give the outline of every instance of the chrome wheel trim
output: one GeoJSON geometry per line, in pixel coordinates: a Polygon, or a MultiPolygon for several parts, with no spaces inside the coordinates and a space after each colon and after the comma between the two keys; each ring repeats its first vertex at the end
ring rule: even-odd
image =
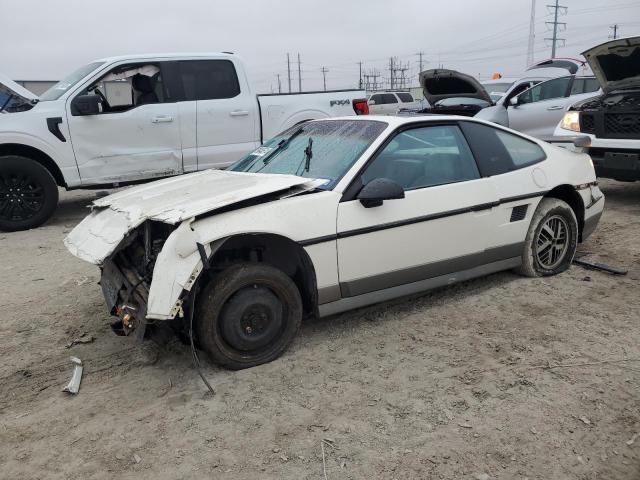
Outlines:
{"type": "Polygon", "coordinates": [[[545,220],[537,235],[534,247],[536,258],[539,264],[545,269],[552,270],[561,264],[564,259],[569,248],[570,232],[569,224],[563,216],[557,215],[553,215],[545,220]]]}

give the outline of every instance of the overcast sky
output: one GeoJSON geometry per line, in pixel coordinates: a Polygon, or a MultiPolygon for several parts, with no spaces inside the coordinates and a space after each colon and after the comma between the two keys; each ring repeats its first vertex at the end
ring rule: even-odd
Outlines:
{"type": "MultiPolygon", "coordinates": [[[[283,89],[287,89],[286,53],[290,52],[293,61],[300,52],[303,90],[322,89],[322,67],[327,66],[327,88],[356,87],[358,82],[358,62],[362,60],[365,73],[375,69],[388,80],[389,56],[395,56],[408,67],[405,75],[415,83],[419,66],[418,52],[424,52],[424,68],[443,66],[486,77],[496,70],[510,76],[520,74],[526,63],[531,0],[178,0],[113,0],[102,2],[79,0],[44,1],[40,0],[1,0],[3,25],[0,31],[0,71],[17,80],[58,79],[82,64],[96,58],[129,53],[203,51],[231,51],[242,55],[248,64],[255,85],[261,93],[277,89],[276,74],[280,73],[283,89]]],[[[562,0],[569,10],[560,20],[568,25],[559,36],[566,39],[566,45],[558,50],[557,56],[575,57],[584,49],[607,40],[612,31],[608,27],[617,22],[621,36],[640,35],[640,0],[562,0]]],[[[550,45],[543,38],[551,36],[544,22],[551,20],[546,4],[554,0],[537,0],[535,60],[550,57],[550,45]]],[[[292,63],[293,86],[297,91],[297,64],[292,63]]]]}

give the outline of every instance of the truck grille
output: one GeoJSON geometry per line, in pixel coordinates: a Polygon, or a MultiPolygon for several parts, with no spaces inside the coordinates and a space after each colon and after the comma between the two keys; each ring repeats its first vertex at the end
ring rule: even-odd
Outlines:
{"type": "Polygon", "coordinates": [[[636,137],[640,136],[640,114],[630,113],[623,114],[605,114],[604,123],[605,135],[612,135],[626,137],[636,137]]]}
{"type": "Polygon", "coordinates": [[[595,134],[595,120],[594,115],[582,113],[580,116],[580,131],[584,133],[595,134]]]}

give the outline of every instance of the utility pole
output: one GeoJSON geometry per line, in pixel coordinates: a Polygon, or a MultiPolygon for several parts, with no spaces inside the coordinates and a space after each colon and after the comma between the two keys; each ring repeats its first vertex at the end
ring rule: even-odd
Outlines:
{"type": "Polygon", "coordinates": [[[423,71],[423,58],[424,52],[418,52],[417,54],[419,57],[419,73],[423,71]]]}
{"type": "Polygon", "coordinates": [[[301,66],[300,55],[298,52],[297,56],[298,60],[298,78],[299,88],[299,92],[302,92],[301,73],[301,66]]]}
{"type": "Polygon", "coordinates": [[[609,27],[613,32],[611,37],[610,35],[609,37],[610,39],[614,39],[614,40],[618,38],[617,33],[618,35],[618,31],[619,25],[617,24],[615,24],[609,27]]]}
{"type": "Polygon", "coordinates": [[[288,92],[291,93],[291,75],[290,56],[288,52],[287,54],[287,63],[288,83],[288,92]]]}
{"type": "Polygon", "coordinates": [[[360,61],[359,63],[358,61],[359,69],[359,89],[362,89],[363,87],[363,80],[362,67],[362,63],[364,63],[360,61]]]}
{"type": "Polygon", "coordinates": [[[323,66],[321,70],[321,71],[323,75],[323,79],[324,91],[327,91],[326,84],[326,74],[329,70],[325,67],[323,66]]]}
{"type": "Polygon", "coordinates": [[[534,63],[534,54],[535,34],[536,0],[532,0],[530,21],[529,34],[527,54],[527,61],[526,66],[528,67],[534,63]]]}
{"type": "Polygon", "coordinates": [[[394,57],[390,57],[389,63],[390,79],[390,90],[393,90],[394,86],[394,75],[395,71],[394,66],[394,57]]]}
{"type": "Polygon", "coordinates": [[[561,11],[563,15],[567,13],[567,7],[559,5],[559,0],[555,0],[555,5],[547,5],[547,7],[554,10],[554,22],[544,22],[548,25],[553,25],[553,38],[545,38],[545,40],[550,40],[552,43],[551,58],[555,58],[556,54],[556,47],[558,42],[565,42],[565,39],[557,37],[559,24],[562,28],[561,32],[566,29],[566,22],[558,22],[558,16],[561,11]]]}
{"type": "Polygon", "coordinates": [[[281,84],[280,74],[277,74],[278,88],[278,93],[282,93],[281,84]]]}

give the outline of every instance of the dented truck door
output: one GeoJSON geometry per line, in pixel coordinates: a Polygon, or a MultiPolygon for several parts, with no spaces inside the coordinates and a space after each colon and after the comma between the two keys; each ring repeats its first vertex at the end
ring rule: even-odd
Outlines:
{"type": "Polygon", "coordinates": [[[82,184],[114,183],[174,175],[183,173],[183,165],[179,110],[162,79],[161,61],[141,64],[120,64],[111,69],[107,74],[88,83],[85,88],[69,98],[66,105],[66,112],[73,147],[82,184]],[[100,100],[99,112],[78,111],[73,100],[82,95],[91,97],[97,95],[100,100]]]}

